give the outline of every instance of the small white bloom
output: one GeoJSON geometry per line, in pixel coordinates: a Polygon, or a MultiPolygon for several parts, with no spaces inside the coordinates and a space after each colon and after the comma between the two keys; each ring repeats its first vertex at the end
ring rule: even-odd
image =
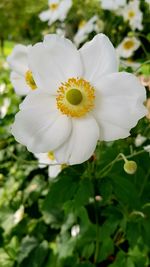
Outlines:
{"type": "Polygon", "coordinates": [[[140,44],[140,42],[137,38],[133,37],[125,37],[123,40],[118,46],[116,50],[119,57],[128,58],[132,56],[134,52],[135,51],[139,48],[140,44]]]}
{"type": "Polygon", "coordinates": [[[18,224],[23,218],[24,214],[24,207],[22,204],[19,209],[15,212],[13,216],[13,220],[14,224],[18,224]]]}
{"type": "Polygon", "coordinates": [[[136,138],[135,139],[135,146],[138,147],[142,145],[146,140],[147,138],[146,137],[141,135],[142,134],[138,134],[136,138]]]}
{"type": "Polygon", "coordinates": [[[140,1],[138,0],[131,0],[133,1],[129,1],[129,2],[125,7],[120,10],[120,13],[123,17],[125,21],[128,21],[130,26],[132,30],[137,30],[135,29],[142,30],[143,28],[142,22],[143,16],[143,14],[139,8],[139,5],[140,1]]]}
{"type": "Polygon", "coordinates": [[[0,108],[0,118],[4,118],[7,113],[8,109],[10,105],[10,101],[11,102],[9,98],[5,97],[7,98],[4,98],[2,106],[0,108]]]}
{"type": "Polygon", "coordinates": [[[80,231],[80,227],[77,223],[77,225],[74,225],[71,229],[71,236],[73,237],[77,237],[75,236],[79,235],[80,231]]]}
{"type": "Polygon", "coordinates": [[[39,17],[41,20],[42,21],[48,21],[48,25],[50,25],[56,21],[58,20],[63,21],[64,21],[66,17],[68,12],[72,5],[72,0],[50,0],[48,1],[49,9],[40,13],[39,17]]]}
{"type": "Polygon", "coordinates": [[[101,0],[101,5],[102,9],[107,10],[116,10],[121,7],[125,5],[126,4],[126,0],[101,0]]]}
{"type": "Polygon", "coordinates": [[[78,30],[74,37],[74,41],[77,46],[78,46],[87,39],[88,35],[93,31],[97,32],[98,31],[97,24],[96,25],[98,18],[97,16],[93,16],[90,20],[86,21],[82,21],[80,22],[78,30]]]}
{"type": "Polygon", "coordinates": [[[16,45],[11,55],[9,56],[8,56],[7,60],[12,71],[11,74],[10,78],[13,85],[16,93],[19,95],[24,95],[28,94],[31,90],[35,90],[36,89],[36,85],[33,78],[32,72],[29,67],[28,58],[29,51],[31,47],[32,46],[26,46],[22,45],[18,44],[20,45],[16,45]]]}
{"type": "Polygon", "coordinates": [[[5,91],[6,89],[6,84],[5,83],[1,83],[0,86],[0,92],[2,95],[5,91]]]}
{"type": "Polygon", "coordinates": [[[54,153],[53,152],[49,152],[47,153],[36,153],[34,154],[36,158],[38,158],[39,163],[39,167],[42,168],[46,167],[46,165],[51,165],[48,168],[48,175],[50,178],[54,178],[58,176],[58,175],[61,171],[62,170],[62,166],[59,164],[57,162],[54,156],[54,153]]]}
{"type": "Polygon", "coordinates": [[[150,145],[146,145],[148,146],[144,146],[144,150],[149,153],[150,153],[150,145]]]}
{"type": "Polygon", "coordinates": [[[29,58],[29,62],[34,75],[35,82],[40,89],[27,95],[25,99],[20,106],[20,110],[16,116],[14,124],[12,126],[12,132],[17,141],[28,147],[28,150],[34,153],[46,153],[53,150],[57,162],[60,164],[66,163],[71,165],[81,163],[89,159],[94,152],[98,140],[111,141],[126,137],[130,135],[130,129],[136,125],[139,119],[143,117],[146,113],[146,109],[143,104],[146,99],[146,94],[145,89],[140,83],[137,77],[130,73],[123,72],[117,73],[118,67],[116,53],[114,48],[109,39],[103,34],[96,35],[93,39],[78,50],[69,40],[52,34],[45,37],[43,43],[39,43],[31,48],[29,58]]]}

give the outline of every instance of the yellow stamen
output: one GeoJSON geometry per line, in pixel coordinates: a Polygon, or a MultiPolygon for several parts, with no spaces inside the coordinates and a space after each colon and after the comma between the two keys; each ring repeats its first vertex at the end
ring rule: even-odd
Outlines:
{"type": "Polygon", "coordinates": [[[54,11],[57,10],[57,9],[59,5],[58,3],[53,3],[49,5],[50,10],[54,11]]]}
{"type": "Polygon", "coordinates": [[[67,82],[63,83],[62,83],[57,92],[58,94],[56,98],[57,103],[57,107],[61,112],[62,113],[72,117],[81,117],[93,109],[94,105],[95,95],[95,91],[91,84],[85,80],[81,78],[69,78],[67,82]]]}
{"type": "Polygon", "coordinates": [[[133,46],[134,48],[134,42],[131,40],[127,40],[129,41],[125,41],[123,44],[124,49],[126,49],[127,50],[132,48],[133,46]]]}
{"type": "Polygon", "coordinates": [[[86,20],[81,20],[78,27],[79,27],[79,29],[83,28],[85,26],[86,22],[86,20]]]}
{"type": "Polygon", "coordinates": [[[36,84],[33,77],[32,73],[29,69],[25,74],[25,78],[26,82],[31,89],[34,90],[37,88],[36,84]]]}
{"type": "Polygon", "coordinates": [[[53,151],[49,151],[48,154],[48,158],[51,160],[55,160],[55,157],[53,151]]]}
{"type": "Polygon", "coordinates": [[[128,13],[128,15],[129,19],[134,17],[135,16],[135,12],[132,10],[131,9],[128,13]]]}

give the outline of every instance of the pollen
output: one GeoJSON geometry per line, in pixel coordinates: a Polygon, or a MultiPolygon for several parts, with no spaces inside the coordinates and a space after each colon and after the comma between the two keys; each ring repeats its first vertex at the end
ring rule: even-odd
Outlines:
{"type": "Polygon", "coordinates": [[[123,45],[124,49],[128,50],[132,48],[133,46],[134,48],[134,42],[131,40],[127,40],[129,41],[125,41],[123,45]]]}
{"type": "Polygon", "coordinates": [[[25,79],[28,86],[33,90],[35,90],[37,87],[35,82],[31,71],[29,69],[25,74],[25,79]]]}
{"type": "Polygon", "coordinates": [[[53,151],[49,151],[47,155],[50,160],[55,160],[55,157],[53,151]]]}
{"type": "Polygon", "coordinates": [[[93,86],[87,81],[82,78],[71,78],[66,82],[61,84],[57,91],[57,98],[56,96],[57,107],[61,112],[61,113],[71,117],[75,117],[78,118],[84,116],[94,108],[95,96],[95,90],[93,86]]]}
{"type": "Polygon", "coordinates": [[[133,18],[135,16],[135,12],[132,10],[131,9],[128,13],[128,15],[129,19],[133,18]]]}
{"type": "Polygon", "coordinates": [[[54,11],[57,10],[57,9],[59,5],[58,3],[53,3],[49,5],[50,10],[54,11]]]}

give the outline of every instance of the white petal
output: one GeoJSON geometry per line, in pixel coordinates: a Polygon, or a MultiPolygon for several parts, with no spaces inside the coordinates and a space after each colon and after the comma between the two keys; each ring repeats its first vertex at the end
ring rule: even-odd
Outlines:
{"type": "Polygon", "coordinates": [[[73,119],[72,122],[73,123],[72,132],[69,139],[59,148],[54,152],[57,162],[62,163],[66,163],[72,165],[81,163],[89,159],[90,157],[93,153],[95,149],[97,142],[99,138],[99,128],[96,121],[93,117],[89,115],[89,116],[78,119],[73,119]]]}
{"type": "Polygon", "coordinates": [[[55,111],[56,109],[56,98],[53,96],[42,91],[38,89],[34,90],[36,91],[31,91],[21,104],[20,107],[21,110],[31,110],[36,109],[41,111],[46,109],[50,111],[48,112],[55,111]]]}
{"type": "Polygon", "coordinates": [[[54,178],[58,176],[58,174],[61,172],[62,168],[61,170],[61,165],[52,165],[48,167],[48,174],[50,178],[54,178]]]}
{"type": "Polygon", "coordinates": [[[45,10],[47,11],[44,11],[39,14],[39,19],[40,17],[41,21],[48,21],[49,20],[51,15],[51,11],[49,10],[45,10]]]}
{"type": "Polygon", "coordinates": [[[62,21],[65,19],[68,12],[71,7],[72,3],[72,0],[64,0],[60,2],[59,8],[58,13],[59,11],[59,19],[62,21]]]}
{"type": "Polygon", "coordinates": [[[56,115],[52,113],[51,116],[51,122],[48,118],[49,125],[43,127],[37,131],[37,133],[30,138],[30,142],[28,143],[27,147],[29,151],[38,153],[41,152],[45,152],[52,151],[56,149],[64,143],[70,135],[72,126],[71,121],[67,116],[63,115],[56,115]]]}
{"type": "Polygon", "coordinates": [[[68,40],[62,37],[53,34],[45,37],[44,42],[36,44],[30,51],[30,68],[33,72],[35,81],[38,87],[48,91],[55,94],[58,88],[62,84],[60,83],[66,81],[72,77],[82,76],[82,66],[79,53],[73,44],[68,40]]]}
{"type": "Polygon", "coordinates": [[[28,150],[34,153],[38,153],[51,151],[55,149],[64,143],[70,134],[71,130],[71,120],[66,116],[61,115],[55,107],[55,103],[53,100],[48,103],[44,95],[37,94],[34,100],[34,92],[33,94],[29,94],[21,106],[20,106],[22,110],[16,115],[14,124],[12,126],[12,133],[15,137],[17,141],[26,146],[27,146],[28,150]],[[39,100],[39,95],[41,98],[41,103],[39,100]],[[33,107],[32,105],[33,100],[33,107]],[[37,104],[36,102],[37,99],[37,104]]]}
{"type": "Polygon", "coordinates": [[[23,75],[21,75],[13,71],[12,70],[10,77],[11,83],[13,84],[16,94],[21,95],[27,95],[31,90],[29,86],[27,84],[23,75]]]}
{"type": "Polygon", "coordinates": [[[93,40],[85,44],[79,51],[80,52],[84,67],[84,78],[91,82],[95,81],[100,78],[100,77],[113,72],[116,72],[118,68],[116,52],[112,44],[108,38],[103,34],[97,34],[93,39],[93,40]]]}
{"type": "Polygon", "coordinates": [[[8,56],[7,60],[9,64],[11,69],[16,72],[22,75],[26,74],[25,73],[28,69],[28,50],[30,46],[26,46],[22,45],[19,44],[18,46],[17,44],[13,50],[12,54],[9,56],[8,56]]]}
{"type": "MultiPolygon", "coordinates": [[[[133,75],[128,73],[115,73],[104,77],[100,82],[99,90],[96,93],[96,106],[94,112],[97,121],[98,121],[102,131],[101,139],[106,141],[113,140],[126,137],[129,135],[129,131],[137,124],[138,120],[142,118],[146,114],[146,110],[143,104],[146,98],[145,88],[141,85],[137,78],[133,75]]],[[[98,84],[96,88],[98,89],[98,84]]]]}

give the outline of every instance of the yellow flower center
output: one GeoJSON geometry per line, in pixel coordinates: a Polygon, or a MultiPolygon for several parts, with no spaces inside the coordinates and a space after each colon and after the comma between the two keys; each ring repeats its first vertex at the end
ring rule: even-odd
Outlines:
{"type": "Polygon", "coordinates": [[[53,151],[49,151],[48,154],[48,158],[51,160],[55,160],[55,157],[53,151]]]}
{"type": "Polygon", "coordinates": [[[132,10],[131,9],[128,13],[128,15],[129,19],[134,17],[135,16],[135,12],[132,10]]]}
{"type": "Polygon", "coordinates": [[[35,82],[31,71],[29,69],[25,74],[25,79],[28,86],[33,90],[35,90],[37,87],[35,82]]]}
{"type": "Polygon", "coordinates": [[[128,50],[132,48],[133,46],[134,48],[134,42],[131,40],[127,40],[129,41],[125,41],[123,44],[124,49],[128,50]]]}
{"type": "Polygon", "coordinates": [[[56,99],[57,103],[57,107],[61,112],[62,113],[72,117],[81,117],[85,115],[85,114],[93,109],[94,105],[95,95],[95,91],[94,87],[91,86],[90,83],[85,80],[81,78],[71,78],[66,82],[61,84],[61,85],[57,91],[57,95],[56,99]]]}
{"type": "Polygon", "coordinates": [[[57,10],[57,9],[59,5],[58,3],[53,3],[49,5],[50,10],[54,11],[57,10]]]}
{"type": "Polygon", "coordinates": [[[85,26],[86,22],[86,20],[81,20],[78,27],[79,27],[79,29],[83,28],[85,26]]]}

